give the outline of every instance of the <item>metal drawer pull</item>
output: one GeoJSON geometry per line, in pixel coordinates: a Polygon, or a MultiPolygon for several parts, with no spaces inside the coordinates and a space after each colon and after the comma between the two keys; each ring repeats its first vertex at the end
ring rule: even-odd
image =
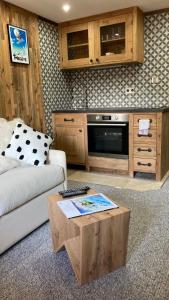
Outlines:
{"type": "Polygon", "coordinates": [[[143,135],[139,134],[136,136],[141,137],[152,137],[152,134],[150,132],[148,135],[143,135]]]}
{"type": "Polygon", "coordinates": [[[137,151],[142,152],[143,151],[148,152],[152,152],[152,149],[151,148],[145,149],[137,148],[137,151]]]}
{"type": "Polygon", "coordinates": [[[72,119],[68,119],[64,118],[64,121],[67,122],[74,122],[74,121],[73,117],[72,119]]]}
{"type": "MultiPolygon", "coordinates": [[[[150,119],[150,123],[152,123],[152,119],[150,119]]],[[[138,123],[140,120],[141,119],[138,119],[138,123]]]]}
{"type": "Polygon", "coordinates": [[[151,167],[153,165],[151,163],[143,164],[145,163],[138,162],[137,165],[139,166],[143,165],[141,166],[146,166],[151,167]]]}

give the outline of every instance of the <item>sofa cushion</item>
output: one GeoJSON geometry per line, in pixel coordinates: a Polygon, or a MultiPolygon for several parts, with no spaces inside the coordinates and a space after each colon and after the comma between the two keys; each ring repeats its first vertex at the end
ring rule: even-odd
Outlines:
{"type": "Polygon", "coordinates": [[[7,147],[1,154],[7,157],[11,157],[29,164],[37,166],[41,166],[45,164],[46,164],[49,147],[52,142],[52,138],[47,135],[40,132],[26,125],[21,123],[17,123],[13,134],[10,142],[7,147]]]}
{"type": "Polygon", "coordinates": [[[21,167],[13,169],[7,172],[0,175],[0,216],[8,213],[18,207],[31,200],[37,196],[53,188],[58,185],[64,181],[64,172],[61,166],[54,165],[49,165],[40,167],[29,166],[21,167]]]}
{"type": "Polygon", "coordinates": [[[20,165],[20,162],[11,158],[3,157],[5,156],[0,155],[0,175],[5,172],[7,172],[7,171],[17,167],[20,165]]]}

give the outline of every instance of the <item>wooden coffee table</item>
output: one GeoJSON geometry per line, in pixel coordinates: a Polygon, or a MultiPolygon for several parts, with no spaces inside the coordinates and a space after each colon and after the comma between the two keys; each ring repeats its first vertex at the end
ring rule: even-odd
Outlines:
{"type": "MultiPolygon", "coordinates": [[[[50,196],[48,202],[50,223],[54,250],[57,252],[66,248],[68,254],[73,268],[77,278],[82,285],[93,280],[120,267],[125,265],[126,260],[130,210],[123,207],[96,213],[71,219],[67,219],[57,204],[57,201],[62,200],[62,197],[58,194],[50,196]]],[[[93,194],[97,193],[96,191],[91,189],[87,194],[93,194]]]]}

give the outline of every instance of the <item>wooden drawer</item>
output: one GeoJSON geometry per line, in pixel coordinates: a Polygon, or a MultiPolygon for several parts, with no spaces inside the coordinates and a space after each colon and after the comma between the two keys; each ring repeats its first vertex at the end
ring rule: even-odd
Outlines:
{"type": "Polygon", "coordinates": [[[150,129],[156,127],[157,123],[157,115],[155,114],[134,114],[134,127],[139,127],[139,120],[142,119],[149,119],[150,121],[150,129]]]}
{"type": "Polygon", "coordinates": [[[87,123],[86,118],[86,114],[82,113],[82,114],[65,113],[66,114],[53,114],[53,117],[54,125],[60,125],[69,126],[73,126],[78,125],[76,126],[83,125],[86,123],[87,123]]]}
{"type": "Polygon", "coordinates": [[[156,129],[149,130],[149,134],[147,136],[143,135],[139,135],[139,131],[138,128],[134,128],[134,143],[151,144],[156,144],[156,129]]]}
{"type": "Polygon", "coordinates": [[[134,171],[144,172],[149,173],[156,173],[156,159],[146,158],[141,158],[135,157],[134,160],[134,171]]]}
{"type": "Polygon", "coordinates": [[[134,145],[134,150],[133,148],[134,154],[134,158],[135,156],[138,157],[149,158],[156,157],[156,145],[150,145],[141,144],[137,145],[134,145]]]}

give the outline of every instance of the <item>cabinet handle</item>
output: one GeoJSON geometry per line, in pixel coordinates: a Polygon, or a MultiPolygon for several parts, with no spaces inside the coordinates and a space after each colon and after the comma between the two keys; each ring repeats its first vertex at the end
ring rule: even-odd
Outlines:
{"type": "Polygon", "coordinates": [[[73,118],[71,119],[64,118],[64,122],[74,122],[74,119],[73,118]]]}
{"type": "Polygon", "coordinates": [[[143,165],[141,166],[146,166],[151,167],[153,165],[151,163],[147,163],[147,164],[139,162],[136,164],[139,166],[143,165]]]}
{"type": "MultiPolygon", "coordinates": [[[[152,119],[150,119],[150,123],[152,123],[152,119]]],[[[141,119],[138,119],[138,123],[140,120],[141,119]]]]}
{"type": "Polygon", "coordinates": [[[151,148],[145,149],[137,148],[138,153],[139,152],[144,152],[142,151],[148,152],[152,152],[152,149],[151,148]]]}
{"type": "Polygon", "coordinates": [[[99,63],[99,59],[97,57],[96,59],[96,63],[99,63]]]}
{"type": "Polygon", "coordinates": [[[137,134],[138,137],[152,137],[152,134],[150,133],[147,135],[137,134]]]}
{"type": "Polygon", "coordinates": [[[90,59],[90,63],[93,64],[93,59],[90,59]]]}

